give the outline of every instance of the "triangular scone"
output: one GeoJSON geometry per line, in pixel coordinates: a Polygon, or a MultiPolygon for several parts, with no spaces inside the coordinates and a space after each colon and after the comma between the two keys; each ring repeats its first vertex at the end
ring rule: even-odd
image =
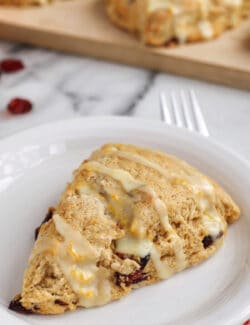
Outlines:
{"type": "Polygon", "coordinates": [[[165,279],[186,268],[202,261],[214,253],[222,243],[227,230],[227,224],[239,219],[240,210],[228,195],[212,181],[185,162],[163,153],[130,145],[116,144],[108,144],[93,153],[89,159],[84,161],[74,174],[74,180],[67,187],[55,210],[50,211],[45,221],[38,230],[38,235],[24,276],[22,292],[11,303],[9,307],[16,310],[44,314],[57,314],[76,309],[78,306],[89,307],[102,305],[126,295],[133,289],[165,279]]]}
{"type": "Polygon", "coordinates": [[[168,44],[173,41],[182,43],[185,42],[191,42],[211,39],[216,37],[228,28],[232,28],[238,25],[244,16],[249,13],[249,0],[133,0],[106,0],[106,4],[108,15],[115,24],[130,31],[137,32],[145,43],[152,45],[159,46],[168,44]]]}

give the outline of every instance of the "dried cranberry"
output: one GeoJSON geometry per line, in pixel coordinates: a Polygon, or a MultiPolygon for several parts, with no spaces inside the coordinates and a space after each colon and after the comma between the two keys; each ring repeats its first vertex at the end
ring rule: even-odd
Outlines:
{"type": "Polygon", "coordinates": [[[32,314],[33,312],[31,310],[27,309],[26,308],[22,306],[21,301],[20,303],[21,298],[22,297],[18,296],[14,298],[10,303],[8,308],[11,310],[15,311],[22,314],[32,314]]]}
{"type": "Polygon", "coordinates": [[[20,114],[24,114],[30,112],[32,109],[32,104],[29,100],[21,98],[13,98],[9,103],[7,107],[7,110],[12,114],[16,114],[14,115],[20,114]]]}
{"type": "Polygon", "coordinates": [[[120,258],[124,260],[124,259],[129,258],[129,255],[127,254],[116,252],[116,255],[120,258]]]}
{"type": "Polygon", "coordinates": [[[150,259],[150,254],[149,254],[144,257],[140,259],[140,263],[141,269],[142,271],[146,266],[147,264],[150,259]]]}
{"type": "Polygon", "coordinates": [[[136,270],[136,271],[128,275],[126,275],[118,273],[115,274],[115,279],[116,285],[121,286],[121,283],[123,283],[127,286],[130,286],[131,284],[135,284],[143,281],[148,279],[148,275],[140,270],[136,270]]]}
{"type": "MultiPolygon", "coordinates": [[[[116,272],[115,275],[115,282],[117,286],[121,286],[121,283],[123,283],[127,286],[141,282],[148,279],[148,275],[147,273],[143,273],[143,271],[147,264],[150,259],[150,254],[149,254],[144,257],[139,259],[140,269],[128,275],[123,274],[116,272]]],[[[117,252],[116,255],[120,257],[121,259],[125,259],[128,258],[132,260],[137,261],[136,257],[132,255],[125,254],[117,252]]]]}
{"type": "Polygon", "coordinates": [[[147,280],[148,277],[146,273],[144,273],[140,270],[138,270],[133,273],[127,276],[126,282],[125,282],[127,286],[141,282],[145,280],[147,280]]]}
{"type": "Polygon", "coordinates": [[[40,226],[35,229],[35,240],[37,239],[41,226],[45,223],[49,221],[52,217],[55,210],[53,207],[50,207],[45,217],[40,225],[40,226]]]}
{"type": "Polygon", "coordinates": [[[0,68],[2,72],[9,73],[13,73],[21,70],[24,69],[24,65],[21,60],[15,59],[8,58],[10,59],[5,59],[0,62],[0,68]]]}
{"type": "Polygon", "coordinates": [[[250,319],[246,320],[243,324],[244,325],[250,325],[250,319]]]}
{"type": "Polygon", "coordinates": [[[215,239],[220,239],[223,235],[224,234],[223,231],[220,231],[218,235],[217,235],[215,239]]]}
{"type": "Polygon", "coordinates": [[[202,241],[203,245],[203,246],[205,249],[212,245],[213,243],[213,239],[211,235],[208,235],[204,237],[202,241]]]}
{"type": "Polygon", "coordinates": [[[69,304],[59,299],[57,299],[53,302],[56,304],[63,306],[67,306],[69,304]]]}

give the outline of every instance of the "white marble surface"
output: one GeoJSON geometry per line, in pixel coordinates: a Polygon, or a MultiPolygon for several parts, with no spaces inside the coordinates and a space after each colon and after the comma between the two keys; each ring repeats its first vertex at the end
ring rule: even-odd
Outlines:
{"type": "Polygon", "coordinates": [[[116,64],[99,61],[87,58],[68,55],[12,43],[0,42],[0,59],[8,57],[21,58],[24,62],[27,68],[19,73],[8,75],[2,75],[0,82],[0,139],[16,132],[43,123],[83,115],[105,115],[109,114],[132,115],[149,119],[160,119],[159,92],[163,90],[168,94],[173,90],[194,88],[199,98],[211,135],[216,139],[237,151],[250,160],[250,92],[233,89],[215,85],[204,82],[192,80],[116,64]],[[12,98],[17,96],[29,98],[35,106],[31,113],[21,116],[14,116],[6,113],[6,104],[12,98]]]}

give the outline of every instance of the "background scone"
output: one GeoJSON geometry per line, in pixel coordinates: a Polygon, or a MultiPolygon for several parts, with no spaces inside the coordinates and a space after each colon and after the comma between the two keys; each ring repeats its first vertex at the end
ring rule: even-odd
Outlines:
{"type": "Polygon", "coordinates": [[[130,31],[137,32],[141,37],[144,43],[157,46],[165,45],[171,41],[180,42],[191,42],[211,39],[216,37],[229,28],[235,27],[239,24],[246,12],[249,0],[185,0],[181,1],[177,0],[136,0],[132,1],[128,0],[106,0],[106,4],[108,15],[115,24],[130,31]]]}
{"type": "Polygon", "coordinates": [[[19,6],[36,5],[43,5],[51,3],[54,0],[0,0],[0,5],[8,5],[19,6]]]}
{"type": "Polygon", "coordinates": [[[130,145],[108,144],[95,152],[75,171],[73,182],[68,185],[56,209],[51,209],[43,223],[37,230],[37,238],[24,276],[22,292],[10,304],[10,308],[22,312],[46,314],[56,314],[75,309],[79,306],[87,307],[98,306],[120,298],[127,294],[133,289],[165,279],[182,270],[198,263],[212,255],[221,245],[227,230],[227,225],[239,218],[240,210],[229,196],[219,186],[185,162],[164,153],[130,145]]]}

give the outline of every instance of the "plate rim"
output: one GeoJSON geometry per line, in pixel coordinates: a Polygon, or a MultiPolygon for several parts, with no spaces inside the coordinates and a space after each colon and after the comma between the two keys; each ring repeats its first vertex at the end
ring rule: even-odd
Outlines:
{"type": "Polygon", "coordinates": [[[234,156],[238,160],[246,166],[244,167],[250,168],[250,160],[249,160],[241,154],[211,136],[207,137],[202,135],[197,132],[191,131],[185,128],[175,126],[166,124],[165,122],[141,118],[130,116],[118,116],[112,115],[108,116],[102,115],[97,116],[77,117],[55,121],[43,123],[34,127],[30,127],[24,130],[18,131],[13,134],[7,136],[0,139],[0,151],[2,146],[18,137],[27,136],[29,133],[42,131],[44,129],[49,128],[55,126],[60,126],[64,124],[69,124],[81,121],[85,122],[89,121],[108,122],[117,121],[126,123],[127,122],[131,123],[137,122],[138,124],[141,122],[148,125],[145,127],[157,127],[164,131],[176,132],[185,134],[199,141],[207,142],[211,145],[214,146],[223,151],[227,154],[234,156]]]}

